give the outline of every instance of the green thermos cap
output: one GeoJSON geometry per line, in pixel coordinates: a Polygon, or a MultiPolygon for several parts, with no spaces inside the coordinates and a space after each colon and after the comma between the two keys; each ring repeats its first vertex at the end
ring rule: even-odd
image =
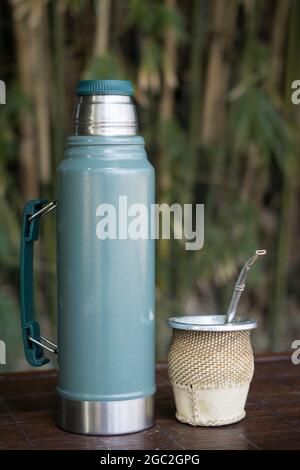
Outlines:
{"type": "Polygon", "coordinates": [[[76,92],[77,96],[96,95],[122,95],[133,96],[134,92],[133,87],[130,81],[122,80],[80,80],[77,85],[76,92]]]}

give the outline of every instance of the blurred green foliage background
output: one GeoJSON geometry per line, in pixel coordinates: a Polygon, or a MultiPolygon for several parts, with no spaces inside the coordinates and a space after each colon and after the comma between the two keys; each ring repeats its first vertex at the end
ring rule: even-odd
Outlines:
{"type": "MultiPolygon", "coordinates": [[[[37,197],[56,198],[55,168],[62,159],[66,136],[70,135],[77,80],[84,78],[102,79],[107,78],[130,79],[134,84],[141,129],[151,161],[157,171],[157,202],[205,203],[205,247],[199,252],[187,252],[179,240],[161,240],[157,244],[157,359],[165,359],[170,334],[165,321],[172,314],[222,313],[226,310],[237,274],[242,262],[258,248],[268,249],[268,256],[259,262],[251,273],[240,307],[240,313],[259,320],[259,328],[252,334],[255,351],[290,349],[292,340],[300,337],[300,287],[299,196],[300,183],[299,140],[300,107],[291,103],[291,83],[300,77],[300,0],[19,0],[0,0],[0,77],[7,84],[7,105],[0,105],[0,337],[7,343],[7,366],[1,366],[1,371],[27,368],[23,358],[19,319],[18,294],[18,259],[20,224],[23,204],[29,199],[37,197]]],[[[36,308],[44,335],[56,339],[56,290],[55,215],[42,220],[42,241],[38,244],[35,257],[36,308]]]]}

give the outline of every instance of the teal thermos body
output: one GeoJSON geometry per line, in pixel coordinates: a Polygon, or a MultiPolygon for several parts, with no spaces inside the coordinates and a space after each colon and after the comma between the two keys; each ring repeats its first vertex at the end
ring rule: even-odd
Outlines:
{"type": "Polygon", "coordinates": [[[58,425],[69,431],[86,434],[120,434],[140,431],[152,425],[155,385],[155,253],[151,222],[151,208],[154,203],[155,192],[154,171],[147,158],[143,138],[139,136],[135,107],[132,99],[133,91],[130,82],[110,80],[88,80],[79,82],[77,89],[78,99],[74,115],[74,133],[67,140],[64,158],[58,168],[58,189],[57,200],[51,202],[40,199],[29,201],[24,208],[20,260],[20,297],[22,330],[26,357],[31,365],[40,366],[48,362],[47,352],[57,353],[59,376],[57,389],[58,399],[58,425]],[[56,208],[57,225],[58,345],[42,336],[34,314],[33,289],[33,242],[38,239],[41,216],[56,208]]]}

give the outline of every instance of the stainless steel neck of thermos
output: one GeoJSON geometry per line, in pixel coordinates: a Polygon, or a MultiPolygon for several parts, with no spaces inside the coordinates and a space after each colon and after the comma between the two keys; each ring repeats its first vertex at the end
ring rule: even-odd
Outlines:
{"type": "Polygon", "coordinates": [[[74,123],[74,134],[78,136],[129,136],[137,135],[138,131],[138,126],[135,106],[131,97],[123,95],[90,95],[88,96],[79,96],[75,110],[74,123]]]}

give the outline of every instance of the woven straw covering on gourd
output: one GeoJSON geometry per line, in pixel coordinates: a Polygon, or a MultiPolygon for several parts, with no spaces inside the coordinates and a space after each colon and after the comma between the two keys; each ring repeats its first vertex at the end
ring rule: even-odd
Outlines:
{"type": "Polygon", "coordinates": [[[171,382],[183,388],[196,390],[200,389],[232,387],[249,383],[252,378],[254,370],[253,355],[250,339],[250,331],[210,332],[184,330],[174,329],[168,357],[169,375],[171,382]]]}

